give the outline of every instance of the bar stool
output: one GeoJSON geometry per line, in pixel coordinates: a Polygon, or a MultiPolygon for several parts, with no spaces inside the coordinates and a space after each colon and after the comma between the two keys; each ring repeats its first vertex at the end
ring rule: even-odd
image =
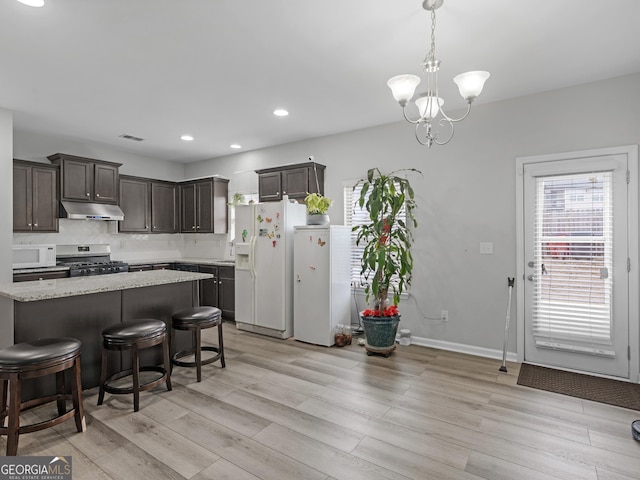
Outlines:
{"type": "Polygon", "coordinates": [[[16,344],[0,351],[0,388],[1,392],[0,435],[7,435],[6,456],[16,456],[17,452],[19,435],[34,432],[55,426],[74,416],[77,432],[84,432],[86,428],[82,399],[80,356],[81,341],[65,337],[42,339],[16,344]],[[23,381],[56,373],[56,394],[22,402],[21,395],[23,381]],[[28,425],[20,426],[20,412],[49,403],[57,401],[58,416],[48,420],[28,425]],[[71,394],[65,392],[65,371],[72,369],[71,394]],[[72,400],[73,409],[66,412],[66,400],[72,400]],[[3,426],[8,417],[7,427],[3,426]]]}
{"type": "Polygon", "coordinates": [[[139,319],[124,322],[110,326],[102,331],[103,341],[101,364],[101,374],[98,403],[102,406],[105,392],[116,394],[128,394],[133,393],[134,399],[134,412],[139,411],[139,393],[153,388],[165,382],[168,392],[172,390],[170,375],[170,359],[166,325],[163,321],[152,319],[139,319]],[[115,373],[107,378],[107,355],[110,350],[120,351],[131,350],[132,368],[115,373]],[[139,351],[154,346],[161,344],[163,351],[163,366],[140,366],[139,351]],[[140,385],[140,372],[151,371],[161,373],[160,377],[140,385]],[[116,387],[111,384],[115,381],[129,375],[133,377],[131,386],[116,387]]]}
{"type": "MultiPolygon", "coordinates": [[[[172,315],[172,326],[174,330],[192,331],[192,350],[176,352],[172,358],[172,364],[180,366],[191,367],[196,366],[197,378],[197,382],[201,382],[201,367],[219,360],[223,369],[225,366],[221,312],[219,308],[208,306],[200,306],[182,310],[172,315]],[[201,330],[214,327],[218,326],[218,346],[201,346],[201,330]],[[201,351],[211,351],[217,354],[203,361],[201,351]],[[189,355],[194,355],[194,362],[182,361],[179,359],[189,355]]],[[[175,335],[172,335],[172,351],[175,351],[175,335]]]]}

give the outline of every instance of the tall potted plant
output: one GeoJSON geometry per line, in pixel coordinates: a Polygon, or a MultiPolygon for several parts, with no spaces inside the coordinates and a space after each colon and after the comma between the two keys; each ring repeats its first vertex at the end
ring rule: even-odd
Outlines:
{"type": "Polygon", "coordinates": [[[359,181],[354,188],[361,186],[360,195],[356,202],[359,207],[366,209],[370,222],[352,227],[357,232],[356,245],[364,247],[361,262],[361,274],[367,280],[365,290],[367,303],[373,297],[372,309],[364,310],[361,315],[366,337],[365,346],[368,354],[378,353],[387,356],[395,349],[395,337],[400,317],[397,306],[402,292],[410,286],[412,280],[413,260],[411,250],[413,243],[412,229],[418,226],[414,215],[415,203],[413,190],[407,178],[400,175],[407,172],[421,172],[415,169],[403,169],[384,174],[377,168],[371,168],[367,174],[367,178],[359,181]],[[391,292],[391,302],[389,306],[389,296],[391,292]]]}

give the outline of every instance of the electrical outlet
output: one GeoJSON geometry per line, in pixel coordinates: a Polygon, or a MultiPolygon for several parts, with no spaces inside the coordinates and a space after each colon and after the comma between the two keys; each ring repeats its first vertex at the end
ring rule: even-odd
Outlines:
{"type": "Polygon", "coordinates": [[[447,322],[448,320],[448,310],[441,310],[441,319],[442,321],[447,322]]]}

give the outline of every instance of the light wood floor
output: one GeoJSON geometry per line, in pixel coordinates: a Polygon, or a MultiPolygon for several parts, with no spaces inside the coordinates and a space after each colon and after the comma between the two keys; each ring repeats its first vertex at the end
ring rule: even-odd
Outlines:
{"type": "MultiPolygon", "coordinates": [[[[414,346],[401,347],[389,358],[367,357],[362,347],[324,348],[289,340],[278,340],[236,330],[234,324],[225,324],[226,370],[215,364],[204,367],[202,383],[195,382],[195,369],[175,367],[171,393],[161,388],[142,394],[140,412],[133,413],[131,396],[107,394],[104,406],[96,407],[97,389],[84,392],[88,430],[77,434],[72,420],[55,428],[20,436],[19,455],[72,455],[74,479],[192,479],[275,480],[298,479],[484,479],[495,480],[554,479],[619,480],[640,478],[640,443],[631,438],[630,425],[640,412],[580,400],[516,385],[519,365],[508,364],[508,374],[498,372],[499,361],[414,346]]],[[[0,447],[4,453],[5,442],[2,438],[0,447]]],[[[207,340],[215,332],[208,329],[207,340]]]]}

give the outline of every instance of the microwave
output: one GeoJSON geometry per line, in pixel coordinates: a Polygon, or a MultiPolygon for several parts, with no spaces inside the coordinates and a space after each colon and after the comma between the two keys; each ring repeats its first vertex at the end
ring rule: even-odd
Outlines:
{"type": "Polygon", "coordinates": [[[13,245],[13,269],[29,268],[48,267],[56,265],[56,246],[52,244],[40,245],[28,245],[13,245]]]}

